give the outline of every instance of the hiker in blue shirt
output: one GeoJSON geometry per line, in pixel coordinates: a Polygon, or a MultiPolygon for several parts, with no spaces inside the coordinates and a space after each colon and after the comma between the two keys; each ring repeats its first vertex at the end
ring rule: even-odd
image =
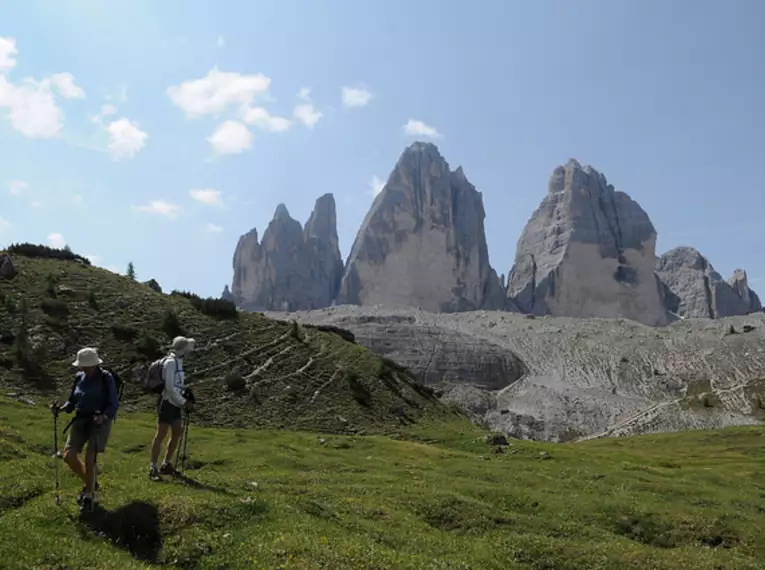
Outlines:
{"type": "Polygon", "coordinates": [[[54,414],[75,412],[75,416],[69,424],[70,431],[64,449],[63,457],[70,469],[82,479],[85,486],[78,500],[82,510],[92,510],[96,485],[96,464],[97,454],[105,451],[112,423],[115,417],[118,405],[118,396],[114,376],[99,367],[103,362],[94,348],[83,348],[78,353],[73,366],[79,368],[69,399],[62,406],[55,401],[52,408],[54,414]],[[87,442],[88,446],[84,464],[80,461],[79,456],[87,442]]]}

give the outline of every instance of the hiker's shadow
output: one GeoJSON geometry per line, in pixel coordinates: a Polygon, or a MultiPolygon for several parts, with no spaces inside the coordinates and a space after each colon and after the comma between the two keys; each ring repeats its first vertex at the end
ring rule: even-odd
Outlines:
{"type": "Polygon", "coordinates": [[[146,502],[140,501],[135,501],[125,505],[114,511],[108,511],[96,503],[92,512],[83,512],[80,516],[81,523],[98,536],[110,539],[113,545],[129,551],[134,558],[151,562],[155,562],[162,546],[159,515],[157,507],[146,502]]]}
{"type": "Polygon", "coordinates": [[[234,496],[235,494],[224,488],[202,483],[179,473],[174,476],[173,479],[186,485],[194,489],[210,491],[230,496],[234,496]]]}

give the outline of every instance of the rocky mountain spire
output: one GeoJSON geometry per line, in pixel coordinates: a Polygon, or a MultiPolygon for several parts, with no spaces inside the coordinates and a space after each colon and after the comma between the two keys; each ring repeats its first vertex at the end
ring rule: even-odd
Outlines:
{"type": "Polygon", "coordinates": [[[292,218],[285,204],[278,205],[260,243],[255,228],[240,238],[234,256],[234,276],[231,293],[238,306],[251,310],[304,310],[324,307],[330,305],[338,289],[343,269],[337,238],[335,204],[332,194],[326,194],[318,199],[304,230],[300,223],[292,218]]]}
{"type": "Polygon", "coordinates": [[[489,264],[483,223],[485,215],[481,194],[467,179],[460,167],[454,173],[433,143],[415,142],[404,150],[382,190],[377,196],[365,218],[353,244],[341,286],[338,303],[417,307],[431,311],[457,311],[502,307],[504,296],[496,273],[489,264]]]}
{"type": "Polygon", "coordinates": [[[548,182],[548,192],[524,229],[517,245],[515,263],[508,276],[508,309],[527,313],[580,317],[628,318],[652,325],[664,325],[667,321],[660,284],[654,273],[656,231],[644,210],[625,193],[614,190],[603,175],[590,166],[583,166],[572,158],[566,165],[555,168],[548,182]]]}

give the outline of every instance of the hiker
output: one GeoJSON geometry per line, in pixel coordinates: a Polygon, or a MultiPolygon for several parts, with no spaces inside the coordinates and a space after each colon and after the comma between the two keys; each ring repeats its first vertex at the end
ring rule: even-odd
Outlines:
{"type": "Polygon", "coordinates": [[[157,406],[157,427],[152,445],[149,478],[154,480],[158,478],[160,474],[175,475],[175,469],[171,462],[172,456],[179,442],[182,432],[182,409],[190,411],[193,407],[193,402],[191,398],[186,397],[184,379],[183,363],[184,357],[194,350],[196,339],[179,336],[174,339],[170,353],[163,360],[161,369],[164,382],[164,387],[158,399],[157,406]],[[162,443],[169,429],[171,433],[162,464],[158,468],[157,463],[162,443]]]}
{"type": "Polygon", "coordinates": [[[100,367],[103,363],[95,348],[85,347],[78,351],[76,358],[72,365],[79,368],[68,400],[61,405],[54,401],[50,408],[56,416],[61,412],[70,413],[75,410],[75,415],[65,430],[70,429],[63,453],[63,459],[72,471],[82,479],[84,486],[78,500],[81,510],[92,510],[96,487],[97,453],[104,453],[118,406],[118,397],[116,383],[112,374],[100,367]],[[86,443],[87,447],[84,466],[78,457],[86,443]]]}

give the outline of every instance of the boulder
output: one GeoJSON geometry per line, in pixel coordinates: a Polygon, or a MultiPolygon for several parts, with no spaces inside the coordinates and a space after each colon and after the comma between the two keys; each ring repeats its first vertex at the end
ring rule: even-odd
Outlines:
{"type": "Polygon", "coordinates": [[[279,204],[260,242],[255,228],[240,238],[233,259],[234,277],[230,293],[238,307],[249,310],[301,310],[325,307],[331,304],[336,294],[342,276],[343,266],[338,243],[335,203],[332,194],[325,194],[317,200],[313,211],[304,229],[299,222],[293,219],[284,204],[279,204]]]}
{"type": "Polygon", "coordinates": [[[628,318],[652,326],[667,325],[661,284],[654,274],[656,231],[645,211],[624,192],[616,191],[603,175],[590,166],[583,167],[572,158],[565,166],[557,166],[550,179],[547,194],[525,227],[517,244],[515,262],[508,276],[506,309],[530,314],[575,317],[628,318]]]}
{"type": "Polygon", "coordinates": [[[17,271],[12,258],[9,254],[5,253],[0,253],[0,279],[13,279],[17,275],[17,271]]]}
{"type": "Polygon", "coordinates": [[[461,167],[452,172],[436,146],[430,143],[416,142],[404,150],[382,190],[376,197],[354,241],[340,288],[338,304],[377,305],[392,307],[415,307],[434,312],[449,312],[502,307],[504,295],[499,278],[490,265],[483,224],[485,215],[481,193],[468,181],[461,167]]]}
{"type": "MultiPolygon", "coordinates": [[[[656,273],[666,287],[665,303],[666,309],[681,317],[716,318],[746,314],[750,312],[750,299],[744,301],[737,291],[716,271],[706,257],[693,247],[680,246],[672,249],[661,256],[656,264],[656,273]]],[[[749,293],[745,280],[739,284],[744,292],[749,293]]]]}

